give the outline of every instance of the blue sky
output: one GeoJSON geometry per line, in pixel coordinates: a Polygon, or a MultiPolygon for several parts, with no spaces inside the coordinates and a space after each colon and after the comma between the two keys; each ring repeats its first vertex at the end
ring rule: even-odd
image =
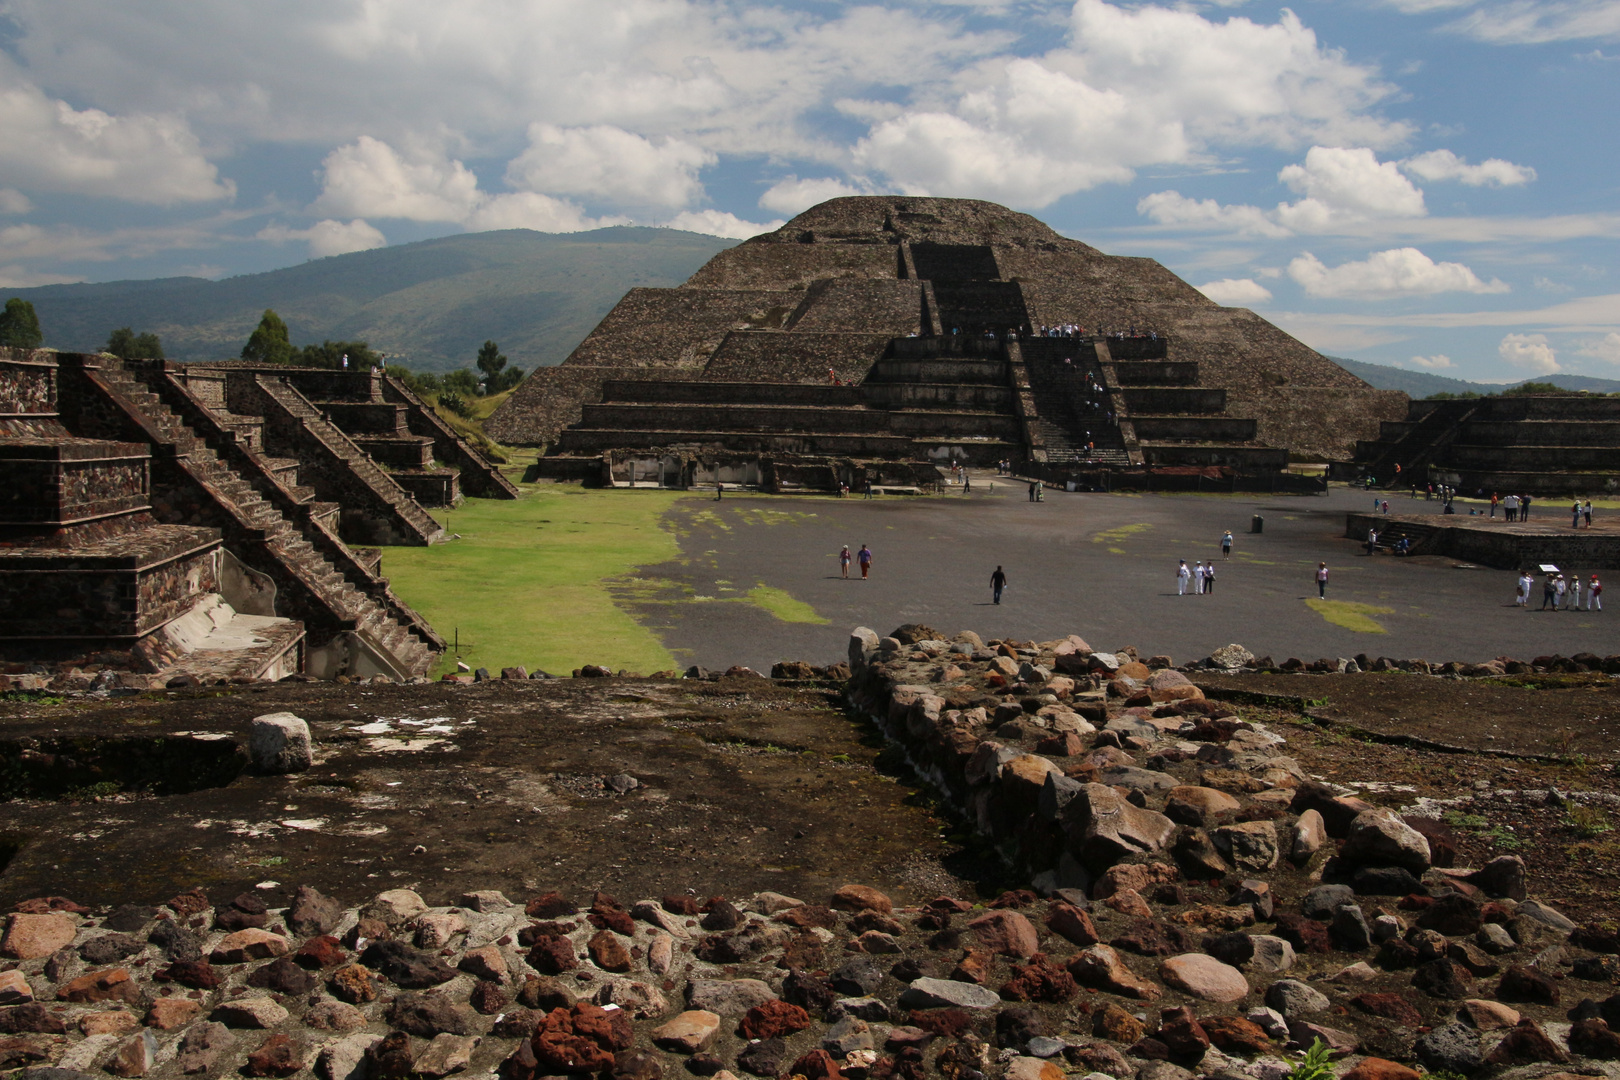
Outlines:
{"type": "Polygon", "coordinates": [[[633,221],[745,237],[837,193],[892,192],[985,198],[1026,211],[1110,253],[1153,256],[1221,302],[1252,308],[1327,353],[1484,381],[1562,372],[1620,376],[1620,0],[1330,0],[1283,7],[1257,0],[757,4],[708,0],[274,0],[251,5],[200,0],[0,0],[0,285],[255,272],[318,257],[464,231],[518,227],[563,232],[633,221]]]}

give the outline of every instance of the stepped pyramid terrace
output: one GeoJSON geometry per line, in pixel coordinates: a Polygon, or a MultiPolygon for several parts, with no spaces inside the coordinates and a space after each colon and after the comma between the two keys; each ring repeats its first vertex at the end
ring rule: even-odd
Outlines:
{"type": "Polygon", "coordinates": [[[2,350],[0,365],[0,672],[106,671],[128,688],[280,678],[288,674],[413,677],[429,673],[445,644],[423,618],[392,594],[373,544],[425,545],[443,532],[424,507],[452,505],[464,492],[515,499],[516,488],[397,381],[375,373],[227,364],[188,365],[40,351],[2,350]]]}
{"type": "Polygon", "coordinates": [[[1153,260],[1112,256],[1060,235],[1031,216],[975,200],[874,196],[834,199],[718,255],[678,288],[631,290],[561,365],[536,370],[490,418],[486,430],[501,442],[547,447],[538,474],[683,486],[721,481],[814,487],[903,474],[910,465],[1012,460],[1034,472],[1087,468],[1136,472],[1194,470],[1274,476],[1294,457],[1319,460],[1347,458],[1356,441],[1405,412],[1405,394],[1376,390],[1250,311],[1218,306],[1153,260]]]}
{"type": "Polygon", "coordinates": [[[1499,492],[1563,497],[1604,495],[1620,490],[1620,397],[1574,394],[1551,394],[1450,400],[1412,401],[1404,418],[1384,421],[1376,438],[1357,441],[1355,465],[1378,482],[1396,486],[1449,485],[1466,494],[1499,492]]]}

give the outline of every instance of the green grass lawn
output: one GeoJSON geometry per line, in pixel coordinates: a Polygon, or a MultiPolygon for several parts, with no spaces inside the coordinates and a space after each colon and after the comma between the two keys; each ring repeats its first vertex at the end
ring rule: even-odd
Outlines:
{"type": "MultiPolygon", "coordinates": [[[[656,637],[616,606],[605,582],[638,566],[666,561],[678,555],[676,537],[659,523],[663,513],[678,499],[693,497],[679,492],[588,490],[572,485],[519,485],[524,495],[518,502],[470,498],[450,512],[436,511],[433,516],[461,538],[428,547],[385,548],[382,569],[398,596],[421,613],[449,643],[460,637],[460,657],[475,669],[519,665],[564,675],[587,662],[644,673],[674,668],[677,663],[656,637]]],[[[436,674],[454,669],[456,655],[450,651],[436,674]]]]}

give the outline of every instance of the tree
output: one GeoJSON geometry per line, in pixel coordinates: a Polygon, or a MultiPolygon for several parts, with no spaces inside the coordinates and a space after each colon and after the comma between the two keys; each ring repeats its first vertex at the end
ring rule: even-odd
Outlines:
{"type": "Polygon", "coordinates": [[[43,342],[43,335],[32,303],[19,298],[8,299],[0,316],[0,345],[28,349],[39,348],[43,342]]]}
{"type": "Polygon", "coordinates": [[[328,340],[319,345],[310,344],[295,353],[294,362],[307,367],[318,367],[332,369],[342,369],[347,356],[347,370],[368,370],[372,367],[383,367],[384,356],[372,349],[366,341],[334,341],[328,340]]]}
{"type": "Polygon", "coordinates": [[[241,351],[241,358],[250,362],[270,364],[287,364],[292,360],[293,350],[286,325],[275,311],[266,309],[258,325],[241,351]]]}
{"type": "Polygon", "coordinates": [[[165,358],[159,337],[156,333],[146,332],[137,335],[127,326],[113,331],[102,351],[124,359],[150,359],[161,360],[165,358]]]}
{"type": "Polygon", "coordinates": [[[516,385],[523,378],[523,369],[516,367],[508,367],[507,358],[500,353],[497,343],[487,339],[477,354],[476,365],[485,375],[485,392],[491,395],[499,393],[516,385]]]}
{"type": "Polygon", "coordinates": [[[466,368],[458,368],[442,376],[440,381],[442,388],[446,391],[455,393],[463,397],[475,397],[478,393],[478,380],[471,370],[466,368]]]}

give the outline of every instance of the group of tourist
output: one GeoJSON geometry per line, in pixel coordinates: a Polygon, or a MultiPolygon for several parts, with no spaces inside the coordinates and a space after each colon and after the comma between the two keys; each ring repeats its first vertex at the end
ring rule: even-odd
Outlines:
{"type": "MultiPolygon", "coordinates": [[[[1594,572],[1587,583],[1585,607],[1582,606],[1582,582],[1579,573],[1568,574],[1549,572],[1543,580],[1543,599],[1540,611],[1601,611],[1602,582],[1594,572]]],[[[1535,581],[1534,574],[1527,568],[1518,579],[1514,606],[1528,608],[1535,581]]]]}
{"type": "Polygon", "coordinates": [[[1041,325],[1035,332],[1035,336],[1045,338],[1079,338],[1085,335],[1085,329],[1077,324],[1067,323],[1054,326],[1041,325]]]}
{"type": "Polygon", "coordinates": [[[868,579],[873,556],[867,545],[862,544],[857,554],[852,556],[850,549],[847,545],[843,546],[839,555],[842,577],[848,579],[851,560],[858,562],[861,579],[868,579]]]}
{"type": "Polygon", "coordinates": [[[1528,521],[1532,500],[1531,496],[1510,494],[1504,498],[1500,498],[1498,493],[1492,492],[1490,508],[1490,516],[1494,519],[1499,502],[1507,521],[1528,521]]]}
{"type": "Polygon", "coordinates": [[[1186,560],[1180,560],[1176,574],[1178,595],[1189,595],[1189,589],[1194,596],[1212,593],[1216,574],[1213,560],[1207,562],[1198,560],[1192,568],[1188,567],[1186,560]]]}

